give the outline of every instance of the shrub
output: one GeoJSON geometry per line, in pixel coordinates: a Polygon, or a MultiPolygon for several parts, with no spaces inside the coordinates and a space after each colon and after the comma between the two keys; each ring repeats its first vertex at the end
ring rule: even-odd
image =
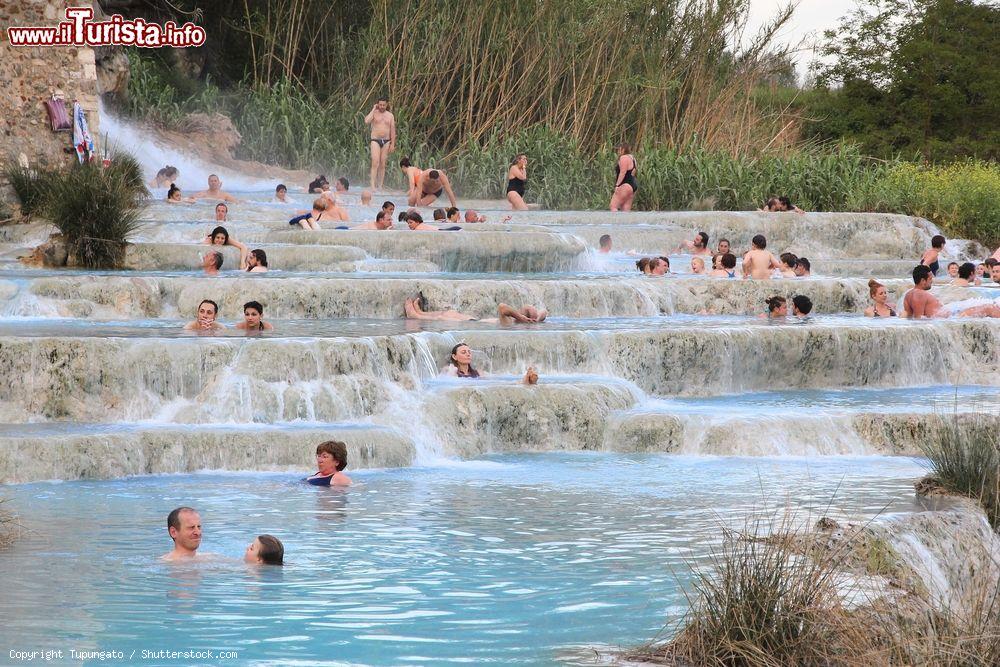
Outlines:
{"type": "Polygon", "coordinates": [[[976,414],[962,415],[955,414],[945,417],[945,424],[936,437],[921,441],[920,446],[926,459],[930,474],[945,490],[977,500],[983,507],[994,528],[1000,530],[1000,443],[993,422],[976,414]]]}
{"type": "Polygon", "coordinates": [[[924,217],[939,225],[946,234],[963,238],[976,239],[988,245],[991,249],[1000,245],[1000,164],[971,160],[943,166],[925,165],[904,162],[893,165],[877,180],[856,205],[863,210],[894,212],[924,217]]]}
{"type": "Polygon", "coordinates": [[[44,214],[63,234],[72,263],[86,268],[116,268],[122,265],[127,242],[140,226],[139,217],[140,207],[146,191],[136,171],[137,167],[133,158],[119,154],[107,169],[96,163],[74,165],[54,175],[46,189],[44,214]]]}
{"type": "Polygon", "coordinates": [[[42,210],[46,196],[46,189],[54,175],[54,171],[42,169],[30,169],[17,165],[12,165],[5,170],[5,174],[16,194],[21,204],[21,213],[28,217],[39,215],[42,210]]]}

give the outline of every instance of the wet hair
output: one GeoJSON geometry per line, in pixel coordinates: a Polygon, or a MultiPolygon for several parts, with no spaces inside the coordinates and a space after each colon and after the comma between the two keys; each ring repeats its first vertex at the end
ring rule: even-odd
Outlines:
{"type": "Polygon", "coordinates": [[[208,179],[214,178],[218,179],[219,178],[217,174],[211,173],[213,174],[209,174],[208,179]]]}
{"type": "Polygon", "coordinates": [[[262,563],[269,565],[283,565],[283,558],[284,550],[283,545],[279,539],[269,534],[258,535],[256,539],[260,542],[260,549],[258,553],[262,563]]]}
{"type": "Polygon", "coordinates": [[[731,253],[724,253],[720,261],[721,265],[725,268],[730,269],[734,269],[736,266],[736,256],[731,253]]]}
{"type": "Polygon", "coordinates": [[[388,105],[389,101],[388,95],[384,94],[379,96],[378,96],[376,100],[378,102],[386,102],[388,105]]]}
{"type": "Polygon", "coordinates": [[[316,450],[316,454],[327,453],[337,460],[336,470],[341,471],[347,467],[347,449],[346,444],[340,441],[331,440],[318,444],[316,450]]]}
{"type": "Polygon", "coordinates": [[[446,220],[447,216],[446,210],[442,208],[438,208],[433,211],[433,218],[435,221],[440,220],[446,220]]]}
{"type": "Polygon", "coordinates": [[[446,215],[449,219],[452,215],[458,215],[460,212],[458,208],[456,207],[448,207],[446,210],[446,215]]]}
{"type": "Polygon", "coordinates": [[[752,245],[760,249],[765,249],[767,244],[765,236],[760,234],[756,234],[752,239],[752,245]]]}
{"type": "Polygon", "coordinates": [[[255,249],[251,250],[249,254],[254,256],[260,266],[268,267],[268,264],[266,254],[263,249],[255,249]]]}
{"type": "MultiPolygon", "coordinates": [[[[460,347],[469,347],[466,343],[462,342],[458,342],[452,349],[449,355],[449,364],[453,366],[458,367],[458,365],[454,358],[455,354],[460,347]]],[[[480,373],[469,363],[469,375],[473,377],[478,377],[480,373]]]]}
{"type": "Polygon", "coordinates": [[[210,240],[214,241],[215,236],[221,233],[223,235],[225,240],[224,244],[228,244],[229,239],[230,237],[228,232],[224,226],[218,226],[213,229],[210,235],[210,240]]]}
{"type": "Polygon", "coordinates": [[[777,198],[778,202],[785,206],[787,209],[792,210],[794,207],[789,197],[785,196],[781,196],[777,198]]]}
{"type": "Polygon", "coordinates": [[[167,199],[170,199],[173,195],[174,193],[179,192],[180,192],[180,189],[174,184],[176,183],[171,182],[167,195],[167,199]]]}
{"type": "Polygon", "coordinates": [[[220,206],[221,207],[225,209],[228,213],[228,205],[224,202],[220,202],[216,204],[215,209],[216,210],[218,210],[220,206]]]}
{"type": "Polygon", "coordinates": [[[440,174],[438,170],[433,169],[428,172],[428,177],[432,180],[437,180],[440,176],[440,174]]]}
{"type": "Polygon", "coordinates": [[[175,179],[179,173],[177,168],[171,165],[167,165],[157,171],[156,177],[157,179],[161,178],[175,179]]]}
{"type": "Polygon", "coordinates": [[[377,213],[375,218],[376,222],[382,221],[386,220],[385,219],[388,215],[387,211],[384,209],[380,209],[377,213]]]}
{"type": "Polygon", "coordinates": [[[287,187],[283,184],[278,184],[275,189],[276,192],[279,192],[283,190],[287,192],[287,187]]]}
{"type": "Polygon", "coordinates": [[[216,270],[220,270],[223,265],[224,261],[224,257],[222,253],[217,251],[210,252],[210,255],[213,259],[214,265],[216,270]]]}
{"type": "Polygon", "coordinates": [[[181,513],[188,511],[191,512],[197,512],[194,508],[186,506],[182,506],[177,508],[176,508],[169,513],[167,519],[167,524],[168,528],[180,529],[181,526],[179,517],[181,513]]]}
{"type": "Polygon", "coordinates": [[[659,256],[658,259],[662,260],[665,264],[668,270],[670,267],[670,262],[668,257],[664,256],[659,256]]]}
{"type": "Polygon", "coordinates": [[[394,209],[396,207],[395,206],[394,202],[390,201],[384,201],[381,207],[384,211],[390,207],[394,209]]]}
{"type": "Polygon", "coordinates": [[[877,290],[885,286],[874,279],[869,279],[868,284],[870,297],[874,298],[877,290]]]}
{"type": "Polygon", "coordinates": [[[650,258],[644,257],[636,261],[636,266],[638,270],[644,273],[650,263],[650,258]]]}
{"type": "Polygon", "coordinates": [[[772,197],[767,199],[765,203],[764,209],[767,211],[773,211],[777,206],[780,203],[778,197],[772,197]]]}
{"type": "Polygon", "coordinates": [[[401,211],[398,215],[398,221],[402,222],[406,222],[408,219],[409,213],[406,211],[401,211]]]}
{"type": "Polygon", "coordinates": [[[514,166],[520,159],[523,155],[523,157],[528,157],[523,153],[519,153],[513,157],[510,163],[510,166],[514,166]]]}
{"type": "Polygon", "coordinates": [[[422,217],[417,211],[407,212],[406,222],[415,221],[419,224],[421,224],[424,222],[422,217]]]}
{"type": "Polygon", "coordinates": [[[773,296],[768,298],[765,302],[768,308],[768,312],[774,312],[783,305],[787,302],[786,298],[782,296],[773,296]]]}
{"type": "Polygon", "coordinates": [[[308,187],[308,191],[311,192],[321,189],[323,185],[328,183],[327,179],[325,175],[319,175],[316,179],[311,182],[308,187]]]}
{"type": "Polygon", "coordinates": [[[409,157],[404,157],[400,160],[399,164],[402,169],[408,168],[412,166],[411,162],[409,157]]]}
{"type": "Polygon", "coordinates": [[[599,246],[603,247],[612,243],[612,237],[608,234],[603,234],[599,239],[599,246]]]}
{"type": "Polygon", "coordinates": [[[264,310],[262,305],[258,301],[251,300],[243,305],[244,314],[247,309],[255,309],[259,314],[263,315],[264,310]]]}
{"type": "Polygon", "coordinates": [[[912,271],[912,278],[915,285],[920,283],[928,277],[933,275],[929,267],[921,264],[915,267],[912,271]]]}
{"type": "Polygon", "coordinates": [[[794,254],[789,252],[785,252],[780,255],[780,260],[791,268],[794,268],[798,262],[798,258],[794,254]]]}
{"type": "Polygon", "coordinates": [[[937,248],[941,248],[945,245],[946,241],[945,237],[942,235],[934,235],[931,240],[932,247],[937,248]]]}
{"type": "Polygon", "coordinates": [[[320,211],[325,211],[329,207],[329,203],[327,199],[322,197],[315,199],[312,205],[313,209],[320,211]]]}
{"type": "Polygon", "coordinates": [[[975,272],[975,263],[967,262],[962,264],[959,268],[958,273],[959,277],[967,280],[971,278],[975,272]]]}
{"type": "Polygon", "coordinates": [[[198,307],[200,310],[200,306],[205,304],[209,304],[213,306],[215,314],[218,314],[219,310],[218,304],[212,300],[206,299],[199,302],[198,307]]]}
{"type": "Polygon", "coordinates": [[[345,177],[339,177],[337,180],[340,184],[344,186],[345,190],[349,190],[349,184],[350,186],[348,179],[345,177]]]}
{"type": "Polygon", "coordinates": [[[707,247],[709,242],[709,235],[702,231],[698,232],[697,236],[701,238],[703,247],[707,247]]]}
{"type": "Polygon", "coordinates": [[[795,295],[792,300],[794,306],[800,314],[807,315],[811,312],[813,306],[812,301],[808,296],[802,295],[795,295]]]}
{"type": "Polygon", "coordinates": [[[811,263],[807,258],[803,257],[799,257],[797,261],[797,265],[804,267],[807,272],[811,272],[811,263]]]}

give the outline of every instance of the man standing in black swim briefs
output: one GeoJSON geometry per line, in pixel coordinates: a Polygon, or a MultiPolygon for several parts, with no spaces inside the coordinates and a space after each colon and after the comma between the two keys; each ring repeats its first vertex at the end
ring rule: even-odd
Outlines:
{"type": "Polygon", "coordinates": [[[380,191],[384,185],[387,156],[395,149],[396,137],[396,126],[394,116],[388,109],[388,100],[380,98],[364,120],[366,125],[371,125],[371,132],[369,145],[371,154],[370,185],[373,191],[380,191]]]}

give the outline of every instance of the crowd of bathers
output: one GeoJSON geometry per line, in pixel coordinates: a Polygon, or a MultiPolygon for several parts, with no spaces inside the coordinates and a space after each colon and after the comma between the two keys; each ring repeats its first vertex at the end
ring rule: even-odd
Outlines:
{"type": "MultiPolygon", "coordinates": [[[[192,507],[182,506],[171,511],[167,518],[167,531],[175,547],[160,558],[165,561],[176,562],[188,562],[202,558],[215,557],[215,554],[198,553],[202,538],[202,524],[198,511],[192,507]]],[[[301,481],[314,486],[331,487],[346,487],[352,484],[351,479],[343,472],[347,466],[348,456],[346,443],[332,440],[318,444],[315,451],[317,471],[301,481]]],[[[246,547],[242,561],[255,565],[283,565],[285,552],[283,543],[275,536],[268,534],[260,534],[246,547]]]]}
{"type": "MultiPolygon", "coordinates": [[[[747,279],[794,278],[812,278],[810,259],[786,252],[776,257],[768,250],[765,236],[758,234],[753,237],[750,249],[743,254],[740,277],[747,279]]],[[[709,234],[700,230],[692,240],[684,241],[675,251],[691,254],[690,274],[729,279],[737,278],[737,258],[732,250],[730,241],[724,237],[720,239],[714,252],[710,249],[709,234]],[[711,269],[705,265],[707,257],[711,258],[711,269]]],[[[635,262],[636,269],[645,275],[662,276],[671,274],[670,257],[662,256],[643,257],[635,262]]],[[[609,253],[612,241],[609,235],[601,236],[599,252],[609,253]]]]}

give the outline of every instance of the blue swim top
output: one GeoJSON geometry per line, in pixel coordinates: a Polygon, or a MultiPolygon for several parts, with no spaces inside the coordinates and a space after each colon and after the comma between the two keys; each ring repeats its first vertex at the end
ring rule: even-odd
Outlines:
{"type": "Polygon", "coordinates": [[[336,471],[328,475],[322,475],[318,472],[311,476],[302,480],[312,485],[323,486],[330,486],[332,479],[336,473],[336,471]]]}

